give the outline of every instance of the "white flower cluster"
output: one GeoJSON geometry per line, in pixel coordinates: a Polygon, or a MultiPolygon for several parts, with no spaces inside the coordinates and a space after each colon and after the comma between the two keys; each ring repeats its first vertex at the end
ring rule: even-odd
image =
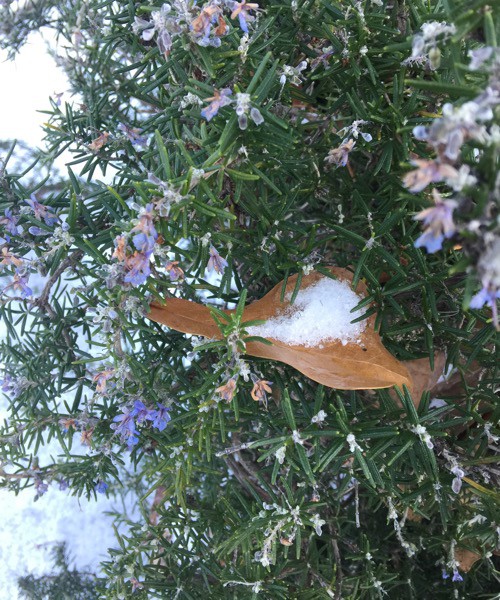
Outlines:
{"type": "Polygon", "coordinates": [[[326,419],[327,415],[327,414],[324,410],[320,410],[317,414],[312,417],[311,422],[311,423],[316,424],[320,424],[326,419]]]}
{"type": "Polygon", "coordinates": [[[311,521],[315,529],[316,535],[321,536],[322,534],[322,526],[326,524],[325,520],[321,519],[319,514],[315,514],[311,519],[311,521]]]}
{"type": "Polygon", "coordinates": [[[421,33],[417,34],[413,39],[411,56],[403,62],[403,65],[414,64],[421,64],[428,65],[433,71],[439,67],[441,54],[438,45],[438,39],[443,40],[448,38],[456,32],[456,27],[450,23],[433,21],[425,23],[421,27],[421,33]]]}
{"type": "Polygon", "coordinates": [[[247,93],[237,93],[235,98],[236,100],[236,107],[235,111],[238,116],[238,121],[240,129],[243,130],[247,129],[248,123],[247,115],[250,111],[250,117],[257,126],[264,122],[264,118],[258,109],[251,106],[251,96],[247,93]]]}
{"type": "Polygon", "coordinates": [[[304,60],[294,67],[288,65],[284,65],[282,71],[280,78],[280,83],[283,87],[287,81],[294,85],[299,85],[301,82],[301,73],[306,69],[308,65],[307,61],[304,60]]]}

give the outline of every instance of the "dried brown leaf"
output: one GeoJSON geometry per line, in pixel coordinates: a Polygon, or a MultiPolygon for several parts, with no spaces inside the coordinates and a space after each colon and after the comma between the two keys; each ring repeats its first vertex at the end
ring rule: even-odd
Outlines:
{"type": "Polygon", "coordinates": [[[477,561],[481,559],[481,555],[476,552],[464,548],[456,547],[454,554],[455,559],[458,563],[458,566],[461,571],[467,573],[477,561]]]}
{"type": "MultiPolygon", "coordinates": [[[[406,385],[411,389],[412,383],[410,375],[404,364],[395,359],[383,346],[378,334],[374,329],[374,315],[368,318],[366,328],[362,335],[360,344],[350,343],[344,346],[340,341],[324,342],[322,348],[291,345],[271,338],[272,345],[254,341],[247,342],[246,353],[250,355],[282,362],[290,365],[313,380],[332,388],[341,389],[375,389],[406,385]]],[[[209,308],[186,300],[172,298],[166,300],[165,304],[152,303],[147,316],[153,320],[181,332],[212,338],[221,339],[221,334],[211,315],[209,308]]],[[[283,313],[289,304],[281,301],[282,284],[280,283],[261,299],[249,304],[244,310],[243,321],[265,320],[283,313]]],[[[352,274],[345,269],[330,267],[332,274],[342,280],[352,282],[352,274]]],[[[325,276],[315,272],[302,278],[301,287],[307,287],[325,276]]],[[[297,274],[287,280],[286,292],[292,292],[296,286],[297,274]]],[[[361,281],[356,289],[357,294],[366,295],[366,287],[361,281]]]]}

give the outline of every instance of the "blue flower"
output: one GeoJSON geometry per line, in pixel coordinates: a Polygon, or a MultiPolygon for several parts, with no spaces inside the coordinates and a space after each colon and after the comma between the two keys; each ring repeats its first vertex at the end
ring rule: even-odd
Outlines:
{"type": "Polygon", "coordinates": [[[36,477],[35,482],[35,487],[37,494],[39,497],[45,494],[48,490],[48,484],[44,483],[40,478],[36,477]]]}
{"type": "Polygon", "coordinates": [[[136,429],[134,418],[129,409],[123,409],[123,414],[117,416],[113,419],[114,423],[111,425],[111,429],[115,430],[116,433],[120,435],[122,441],[126,442],[128,447],[131,448],[139,442],[139,433],[136,429]]]}
{"type": "Polygon", "coordinates": [[[247,21],[251,21],[255,18],[248,13],[251,11],[255,11],[259,8],[257,3],[247,3],[246,0],[242,0],[242,2],[234,2],[232,8],[233,11],[231,15],[231,19],[238,17],[240,27],[244,33],[248,33],[248,26],[247,21]]]}
{"type": "Polygon", "coordinates": [[[109,486],[108,485],[108,484],[101,480],[99,480],[99,481],[95,486],[95,491],[102,494],[106,493],[107,490],[109,486]]]}
{"type": "Polygon", "coordinates": [[[209,101],[210,103],[206,108],[201,111],[201,115],[209,122],[213,117],[217,115],[219,110],[223,107],[231,103],[231,98],[229,97],[232,93],[229,88],[225,88],[220,91],[214,89],[214,96],[206,99],[205,101],[209,101]]]}
{"type": "Polygon", "coordinates": [[[463,577],[459,574],[458,570],[455,568],[453,571],[452,581],[455,582],[461,582],[463,581],[463,577]]]}
{"type": "Polygon", "coordinates": [[[50,232],[48,232],[36,226],[30,226],[28,230],[29,232],[30,233],[35,236],[39,236],[50,235],[50,232]]]}
{"type": "Polygon", "coordinates": [[[8,285],[4,288],[3,292],[10,288],[12,288],[20,293],[22,298],[26,298],[34,294],[31,289],[27,286],[29,275],[22,274],[24,273],[17,268],[14,277],[13,282],[8,285]]]}
{"type": "Polygon", "coordinates": [[[495,305],[496,299],[500,299],[500,290],[494,290],[484,287],[475,295],[474,295],[470,302],[470,308],[477,309],[482,308],[485,304],[493,308],[495,305]]]}
{"type": "Polygon", "coordinates": [[[425,247],[428,253],[434,253],[441,249],[442,249],[442,244],[445,238],[445,236],[441,234],[437,234],[433,233],[429,228],[416,240],[414,245],[418,248],[425,247]]]}
{"type": "Polygon", "coordinates": [[[155,237],[144,232],[140,232],[133,236],[133,243],[135,247],[138,251],[149,255],[153,251],[157,235],[156,237],[155,237]]]}
{"type": "Polygon", "coordinates": [[[17,225],[18,217],[13,215],[11,210],[8,208],[5,210],[4,217],[0,217],[0,224],[3,224],[9,233],[14,236],[22,234],[23,228],[17,225]]]}
{"type": "Polygon", "coordinates": [[[125,134],[125,135],[135,148],[141,148],[146,149],[148,142],[148,138],[141,135],[141,130],[138,128],[133,128],[126,125],[122,123],[118,124],[118,129],[125,134]]]}
{"type": "Polygon", "coordinates": [[[52,226],[60,221],[59,217],[53,213],[45,206],[41,204],[37,201],[34,193],[30,195],[30,199],[26,199],[25,202],[31,207],[34,212],[35,216],[38,220],[43,220],[48,226],[52,226]]]}
{"type": "Polygon", "coordinates": [[[130,415],[136,418],[138,423],[141,424],[147,419],[150,412],[146,407],[142,401],[136,400],[132,409],[130,415]]]}
{"type": "Polygon", "coordinates": [[[168,413],[171,407],[166,407],[160,403],[157,403],[158,410],[154,410],[149,412],[148,419],[153,421],[152,425],[160,431],[162,431],[166,428],[167,424],[171,419],[170,415],[168,413]]]}
{"type": "Polygon", "coordinates": [[[422,211],[413,218],[416,220],[421,220],[426,228],[421,236],[415,242],[415,247],[426,247],[428,253],[433,253],[442,248],[444,239],[453,236],[456,230],[453,220],[453,212],[458,204],[453,200],[443,200],[437,190],[433,188],[433,194],[435,205],[422,211]]]}
{"type": "Polygon", "coordinates": [[[125,264],[128,271],[124,278],[124,282],[128,282],[135,286],[143,284],[147,279],[150,273],[150,256],[137,252],[135,254],[126,258],[125,264]]]}

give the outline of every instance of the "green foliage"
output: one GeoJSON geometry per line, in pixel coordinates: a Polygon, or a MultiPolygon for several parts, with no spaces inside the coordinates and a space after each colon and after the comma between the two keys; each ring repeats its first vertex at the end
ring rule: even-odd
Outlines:
{"type": "Polygon", "coordinates": [[[54,573],[38,577],[30,575],[18,579],[20,597],[29,600],[90,600],[99,598],[97,589],[98,581],[94,574],[81,573],[74,569],[70,569],[70,559],[64,544],[59,544],[53,548],[54,573]]]}
{"type": "MultiPolygon", "coordinates": [[[[106,581],[100,597],[107,598],[301,598],[495,598],[499,576],[493,553],[499,542],[498,471],[495,466],[498,436],[498,338],[490,309],[468,309],[480,285],[495,293],[492,249],[498,241],[498,110],[494,99],[482,135],[461,124],[460,156],[446,165],[467,165],[477,180],[455,191],[455,238],[442,240],[442,250],[430,254],[414,244],[421,231],[413,217],[433,203],[429,185],[413,193],[401,183],[413,159],[440,161],[449,141],[447,130],[434,146],[411,134],[415,126],[444,122],[443,103],[476,102],[487,86],[498,94],[500,83],[494,68],[471,69],[469,51],[496,45],[500,15],[485,2],[269,0],[250,13],[249,37],[244,36],[227,3],[219,3],[228,33],[212,45],[200,45],[193,23],[203,7],[177,1],[169,16],[173,44],[166,54],[133,19],[151,20],[161,6],[92,0],[75,4],[37,3],[40,13],[23,16],[25,33],[50,21],[68,50],[58,49],[76,97],[48,109],[45,130],[48,156],[71,152],[64,181],[55,187],[12,169],[6,156],[0,174],[0,210],[11,209],[24,230],[2,246],[24,262],[22,273],[39,272],[38,289],[4,291],[0,311],[8,333],[0,349],[12,416],[2,429],[1,458],[17,477],[2,473],[4,484],[15,492],[26,485],[67,481],[73,494],[91,496],[101,480],[120,494],[124,451],[129,451],[142,495],[143,521],[134,525],[103,565],[106,581]],[[244,357],[243,304],[261,297],[280,281],[332,265],[347,267],[367,285],[366,316],[376,314],[376,326],[386,347],[400,360],[428,358],[431,369],[438,351],[446,352],[446,370],[461,376],[461,386],[442,389],[439,403],[385,390],[329,390],[281,363],[244,357]],[[223,342],[196,340],[146,319],[149,302],[174,296],[214,305],[213,315],[225,337],[223,342]],[[136,419],[134,434],[124,426],[139,399],[153,418],[163,405],[172,419],[163,430],[152,418],[136,419]],[[68,224],[67,231],[28,209],[25,201],[31,194],[68,224]],[[449,24],[411,61],[423,24],[449,24]],[[62,452],[51,464],[37,464],[37,448],[57,436],[62,452]],[[476,552],[480,559],[460,583],[456,548],[476,552]],[[246,129],[235,111],[237,93],[246,93],[264,121],[250,111],[246,129]],[[234,99],[208,121],[201,113],[225,87],[234,99]],[[253,385],[262,380],[274,382],[266,406],[252,398],[253,385]],[[144,257],[152,273],[132,277],[131,259],[144,257]],[[142,251],[134,240],[141,231],[152,239],[154,251],[142,251]],[[231,304],[239,307],[231,319],[220,311],[231,304]],[[141,131],[120,130],[119,123],[141,131]]],[[[25,38],[2,28],[0,42],[15,51],[25,38]]],[[[446,200],[452,196],[444,177],[430,180],[446,200]]],[[[16,10],[4,1],[0,18],[13,20],[16,10]]],[[[16,264],[6,265],[3,274],[13,280],[16,264]]]]}

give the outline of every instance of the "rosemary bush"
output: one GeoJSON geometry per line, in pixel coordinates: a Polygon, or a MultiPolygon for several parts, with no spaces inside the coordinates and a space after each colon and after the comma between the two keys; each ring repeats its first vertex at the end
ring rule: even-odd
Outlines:
{"type": "Polygon", "coordinates": [[[500,297],[499,150],[500,52],[497,46],[500,15],[486,0],[262,0],[258,2],[173,0],[163,5],[103,0],[3,2],[0,6],[0,44],[14,56],[34,29],[53,27],[60,42],[53,55],[68,75],[72,93],[51,100],[46,115],[44,152],[20,166],[3,147],[0,176],[1,314],[8,333],[0,348],[4,392],[9,396],[11,416],[1,429],[2,484],[15,492],[29,485],[38,499],[51,486],[67,487],[75,495],[138,493],[143,516],[108,554],[96,598],[344,598],[495,598],[499,580],[495,554],[500,538],[497,454],[498,322],[496,299],[500,297]],[[364,316],[376,315],[376,326],[386,348],[401,361],[421,360],[430,374],[440,355],[447,359],[438,394],[412,398],[409,390],[334,390],[318,384],[284,364],[246,356],[241,310],[221,323],[223,341],[206,341],[160,326],[147,318],[150,303],[174,296],[224,308],[258,299],[279,282],[331,266],[347,267],[368,286],[364,316]],[[57,178],[34,176],[39,160],[46,166],[65,151],[73,155],[57,178]],[[56,437],[62,450],[52,463],[41,464],[36,455],[40,446],[56,437]],[[124,455],[132,465],[124,476],[124,455]]]}

